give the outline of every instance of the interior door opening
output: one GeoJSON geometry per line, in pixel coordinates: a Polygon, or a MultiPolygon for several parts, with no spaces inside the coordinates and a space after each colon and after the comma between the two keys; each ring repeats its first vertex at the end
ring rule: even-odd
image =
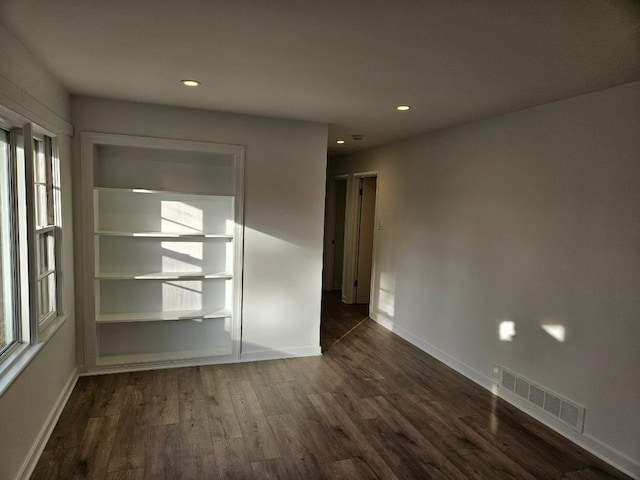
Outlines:
{"type": "Polygon", "coordinates": [[[344,251],[345,221],[347,194],[347,179],[336,179],[335,188],[335,216],[332,241],[333,253],[333,268],[331,290],[342,290],[343,280],[344,251]]]}
{"type": "Polygon", "coordinates": [[[374,256],[374,240],[376,217],[377,172],[368,172],[330,177],[327,182],[323,275],[323,292],[321,326],[321,346],[323,353],[366,318],[370,310],[374,256]]]}
{"type": "Polygon", "coordinates": [[[355,288],[355,303],[360,304],[370,304],[374,237],[375,225],[375,205],[377,181],[377,177],[361,177],[359,180],[359,202],[357,227],[357,243],[356,262],[354,286],[355,288]]]}

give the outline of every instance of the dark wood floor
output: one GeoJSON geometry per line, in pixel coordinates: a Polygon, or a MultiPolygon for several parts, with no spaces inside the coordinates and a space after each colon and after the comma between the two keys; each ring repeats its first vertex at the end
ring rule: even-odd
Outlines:
{"type": "Polygon", "coordinates": [[[251,479],[357,479],[361,478],[464,479],[549,479],[578,480],[628,478],[368,319],[362,321],[363,308],[341,305],[337,296],[329,296],[324,301],[323,356],[219,366],[207,366],[80,378],[34,472],[33,479],[193,479],[226,478],[251,479]]]}
{"type": "Polygon", "coordinates": [[[323,293],[321,321],[321,347],[323,352],[326,352],[333,344],[341,339],[351,330],[366,319],[369,313],[369,304],[347,305],[341,302],[341,292],[337,290],[323,293]]]}

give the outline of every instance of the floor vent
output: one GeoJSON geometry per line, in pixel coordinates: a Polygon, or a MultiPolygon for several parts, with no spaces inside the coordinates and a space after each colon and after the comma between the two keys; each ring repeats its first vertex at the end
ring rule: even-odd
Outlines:
{"type": "Polygon", "coordinates": [[[584,407],[557,394],[552,392],[545,388],[528,380],[520,375],[500,367],[500,386],[505,389],[515,393],[515,394],[546,413],[581,433],[583,429],[585,411],[584,407]]]}

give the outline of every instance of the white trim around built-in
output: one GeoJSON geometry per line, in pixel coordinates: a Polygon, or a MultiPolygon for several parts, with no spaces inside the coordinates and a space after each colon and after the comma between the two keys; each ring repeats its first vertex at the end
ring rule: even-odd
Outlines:
{"type": "Polygon", "coordinates": [[[370,311],[370,317],[379,324],[474,382],[495,394],[553,430],[594,455],[618,469],[636,479],[640,479],[640,463],[612,447],[584,433],[581,434],[570,428],[554,420],[515,395],[502,388],[498,388],[497,379],[492,378],[485,375],[430,344],[387,318],[380,312],[370,311]]]}
{"type": "MultiPolygon", "coordinates": [[[[95,279],[115,279],[132,278],[151,281],[157,280],[194,278],[198,279],[209,278],[227,279],[232,277],[234,284],[231,341],[231,353],[220,357],[220,363],[225,363],[231,358],[238,360],[241,349],[241,341],[244,229],[244,162],[245,146],[185,140],[90,132],[81,132],[80,137],[82,163],[80,171],[82,204],[81,215],[83,227],[79,244],[82,258],[95,260],[95,235],[103,232],[95,230],[94,192],[98,190],[164,194],[171,195],[200,195],[195,193],[149,189],[109,188],[96,186],[94,176],[94,158],[97,146],[114,146],[190,152],[224,154],[233,157],[234,195],[205,194],[209,197],[214,196],[234,197],[234,232],[224,237],[234,241],[234,253],[233,272],[226,272],[218,274],[197,274],[163,273],[155,275],[144,275],[97,272],[95,262],[84,261],[79,278],[84,280],[76,282],[77,296],[84,301],[81,310],[86,321],[78,323],[78,349],[82,374],[94,371],[102,371],[105,367],[111,369],[131,364],[130,369],[136,368],[134,363],[123,361],[122,365],[100,365],[97,346],[96,291],[87,285],[93,285],[95,279]]],[[[145,364],[145,369],[154,368],[159,365],[174,366],[176,362],[183,362],[184,366],[191,365],[194,359],[190,358],[170,359],[162,358],[157,362],[145,364]]],[[[196,232],[205,236],[212,235],[222,237],[219,233],[196,232]]],[[[207,354],[202,358],[202,363],[209,363],[211,355],[207,354]]],[[[163,235],[153,235],[159,239],[163,235]]],[[[141,355],[139,359],[148,359],[141,355]]],[[[128,232],[135,236],[135,232],[128,232]]]]}

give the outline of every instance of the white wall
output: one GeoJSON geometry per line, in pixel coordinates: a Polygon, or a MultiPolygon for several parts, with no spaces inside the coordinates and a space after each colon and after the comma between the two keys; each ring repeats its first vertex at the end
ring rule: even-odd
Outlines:
{"type": "MultiPolygon", "coordinates": [[[[326,158],[327,126],[323,124],[266,118],[181,108],[124,102],[84,97],[72,97],[72,117],[76,132],[90,131],[245,145],[245,225],[242,345],[243,359],[315,354],[319,354],[319,340],[324,196],[326,158]]],[[[74,163],[79,160],[79,147],[77,139],[74,143],[74,163]]]]}
{"type": "Polygon", "coordinates": [[[584,435],[574,434],[573,438],[634,474],[640,476],[640,188],[640,81],[627,85],[433,133],[388,146],[330,160],[328,176],[379,169],[379,217],[384,227],[377,232],[377,253],[372,314],[411,341],[441,357],[482,384],[491,384],[492,363],[500,364],[587,407],[584,435]],[[499,340],[497,327],[501,317],[514,321],[517,334],[511,343],[499,340]],[[546,323],[564,325],[566,340],[560,343],[541,328],[546,323]]]}
{"type": "Polygon", "coordinates": [[[63,224],[66,228],[63,244],[66,306],[69,317],[65,323],[42,348],[17,378],[0,396],[0,479],[13,479],[19,474],[32,449],[36,447],[42,431],[48,424],[66,388],[75,379],[75,323],[73,297],[73,248],[72,235],[70,141],[63,133],[70,133],[68,95],[53,77],[0,25],[0,104],[41,125],[60,134],[60,151],[62,174],[63,202],[63,224]]]}

